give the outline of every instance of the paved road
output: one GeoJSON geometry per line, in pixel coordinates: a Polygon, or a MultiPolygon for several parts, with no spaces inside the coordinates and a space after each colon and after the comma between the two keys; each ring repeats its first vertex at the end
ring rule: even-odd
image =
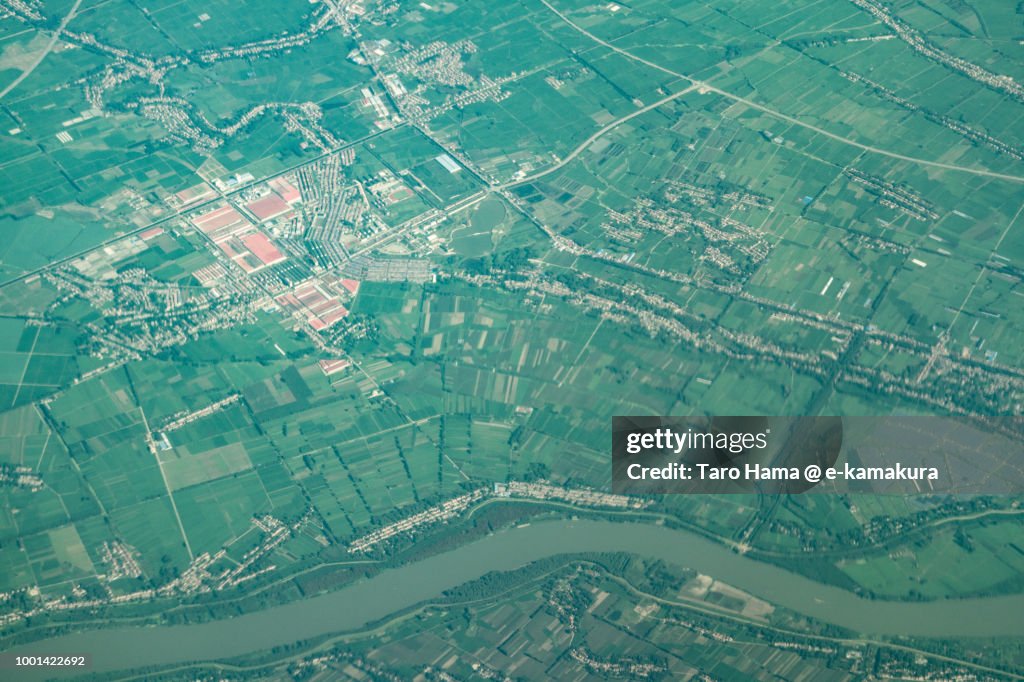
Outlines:
{"type": "Polygon", "coordinates": [[[599,44],[627,58],[665,73],[685,80],[699,88],[701,92],[712,92],[727,99],[738,102],[779,119],[864,151],[925,166],[961,172],[1015,182],[1024,182],[1024,177],[927,160],[892,152],[855,141],[830,132],[742,97],[730,93],[640,57],[601,39],[573,22],[546,0],[540,0],[547,8],[573,29],[599,44]]]}
{"type": "Polygon", "coordinates": [[[605,134],[623,123],[672,101],[696,89],[697,85],[692,85],[682,90],[677,92],[616,120],[603,127],[588,138],[557,164],[546,169],[521,179],[494,186],[493,189],[499,190],[517,186],[527,183],[554,172],[568,164],[595,141],[605,134]]]}
{"type": "MultiPolygon", "coordinates": [[[[389,130],[377,130],[353,141],[344,143],[333,149],[284,169],[257,179],[242,186],[237,187],[226,193],[219,193],[216,197],[176,210],[170,214],[102,241],[71,254],[56,259],[44,265],[0,281],[0,289],[17,282],[29,279],[53,268],[132,236],[182,217],[199,209],[222,202],[225,197],[234,195],[246,189],[314,163],[324,158],[390,132],[393,128],[389,130]]],[[[403,122],[394,127],[402,127],[407,124],[403,122]]]]}
{"type": "Polygon", "coordinates": [[[73,19],[82,0],[77,0],[71,8],[53,35],[49,43],[36,60],[0,93],[0,100],[31,74],[52,50],[58,41],[61,34],[69,22],[73,19]]]}

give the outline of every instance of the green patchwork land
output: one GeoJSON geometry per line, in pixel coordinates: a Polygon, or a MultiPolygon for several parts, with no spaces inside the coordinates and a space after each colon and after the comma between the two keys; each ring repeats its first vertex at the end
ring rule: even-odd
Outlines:
{"type": "Polygon", "coordinates": [[[869,0],[582,3],[577,0],[453,1],[21,0],[0,7],[0,650],[59,654],[86,630],[96,630],[95,674],[105,679],[847,679],[1019,679],[1024,673],[1024,620],[1000,619],[1024,600],[1024,530],[1018,498],[944,495],[684,496],[629,498],[610,494],[609,432],[612,415],[1022,415],[1024,397],[1024,5],[1000,0],[869,0]],[[482,543],[572,518],[607,523],[609,537],[642,523],[731,550],[712,572],[655,553],[556,543],[520,566],[467,564],[461,585],[443,584],[426,565],[457,567],[482,543]],[[765,586],[726,579],[734,560],[782,570],[808,594],[819,588],[894,606],[924,627],[903,633],[826,618],[765,586]],[[388,606],[336,608],[341,622],[321,621],[320,600],[387,585],[393,567],[437,587],[431,594],[388,588],[388,606]],[[307,604],[300,630],[253,625],[284,604],[307,604]],[[185,626],[226,628],[235,648],[205,650],[213,639],[185,626]]]}

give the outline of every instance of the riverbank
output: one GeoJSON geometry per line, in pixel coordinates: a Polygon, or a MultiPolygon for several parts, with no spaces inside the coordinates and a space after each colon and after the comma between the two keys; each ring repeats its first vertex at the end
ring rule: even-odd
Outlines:
{"type": "Polygon", "coordinates": [[[558,520],[509,529],[443,553],[380,574],[331,593],[229,619],[194,625],[111,628],[58,636],[17,647],[18,653],[92,653],[94,672],[229,658],[363,626],[495,570],[509,570],[558,554],[574,552],[627,552],[682,565],[712,576],[770,602],[833,625],[873,636],[955,637],[1024,635],[1024,595],[932,602],[875,602],[735,553],[694,533],[657,525],[588,520],[558,520]]]}

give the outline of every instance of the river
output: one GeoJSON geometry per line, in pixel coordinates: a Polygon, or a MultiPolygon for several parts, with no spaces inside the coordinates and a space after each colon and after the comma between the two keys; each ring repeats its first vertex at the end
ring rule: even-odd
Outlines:
{"type": "MultiPolygon", "coordinates": [[[[495,570],[508,570],[558,553],[624,551],[683,565],[740,588],[773,603],[829,623],[866,634],[953,637],[1024,634],[1024,594],[964,600],[931,602],[889,602],[865,600],[851,593],[742,556],[696,534],[655,525],[589,520],[561,520],[536,523],[503,531],[445,553],[393,569],[328,594],[231,618],[201,624],[110,628],[63,635],[17,647],[17,653],[92,654],[92,671],[101,671],[227,658],[273,647],[324,634],[358,628],[495,570]]],[[[17,679],[31,679],[34,675],[18,675],[17,679]]]]}

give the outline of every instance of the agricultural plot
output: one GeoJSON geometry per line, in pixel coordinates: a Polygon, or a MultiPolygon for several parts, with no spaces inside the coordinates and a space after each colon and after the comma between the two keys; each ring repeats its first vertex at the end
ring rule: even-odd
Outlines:
{"type": "Polygon", "coordinates": [[[78,372],[76,339],[73,329],[64,325],[41,326],[23,325],[17,320],[6,320],[6,329],[1,331],[7,338],[0,356],[0,402],[9,408],[32,402],[51,393],[72,379],[78,372]]]}
{"type": "Polygon", "coordinates": [[[394,174],[406,177],[427,203],[434,206],[445,206],[482,188],[481,184],[473,174],[448,154],[445,149],[416,129],[403,128],[381,137],[366,145],[369,152],[394,174]]]}
{"type": "Polygon", "coordinates": [[[175,494],[175,498],[182,525],[194,553],[213,552],[250,529],[253,516],[273,511],[271,505],[257,475],[253,471],[210,481],[183,489],[175,494]]]}
{"type": "MultiPolygon", "coordinates": [[[[74,630],[78,615],[146,618],[155,600],[182,619],[216,616],[310,594],[482,533],[553,516],[610,514],[680,526],[820,582],[887,600],[942,599],[1019,592],[1024,541],[1010,500],[944,498],[667,496],[616,509],[566,499],[544,504],[542,490],[595,495],[608,489],[608,423],[616,414],[1018,414],[1024,401],[1020,260],[1024,255],[1024,72],[1017,10],[994,0],[586,3],[581,0],[429,2],[199,2],[16,2],[0,24],[0,612],[27,639],[56,623],[74,630]],[[528,500],[495,484],[538,482],[528,500]],[[466,494],[479,496],[448,516],[442,505],[466,494]]],[[[976,663],[1019,674],[1018,644],[900,642],[965,665],[928,671],[876,640],[867,646],[684,568],[605,556],[554,562],[512,577],[492,575],[452,597],[466,608],[427,608],[346,644],[345,657],[317,662],[339,676],[715,678],[966,677],[976,663]]],[[[303,676],[302,651],[290,651],[289,675],[303,676]]]]}
{"type": "Polygon", "coordinates": [[[1002,584],[1015,581],[1024,562],[1024,556],[1013,547],[1021,548],[1024,535],[1018,523],[998,523],[961,531],[946,529],[936,534],[921,546],[900,553],[889,562],[878,558],[844,562],[840,569],[869,591],[886,596],[922,595],[926,597],[941,597],[951,594],[984,593],[999,589],[1002,584]]]}

